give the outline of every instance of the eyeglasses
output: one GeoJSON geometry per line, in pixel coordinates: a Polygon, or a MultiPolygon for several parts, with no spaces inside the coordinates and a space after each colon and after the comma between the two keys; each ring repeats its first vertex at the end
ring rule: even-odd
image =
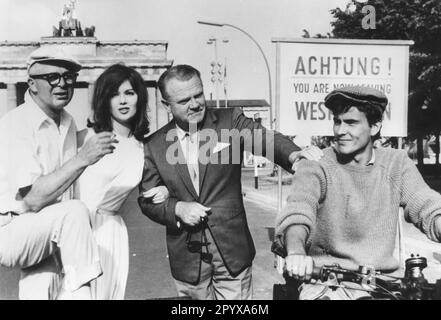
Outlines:
{"type": "Polygon", "coordinates": [[[213,258],[213,254],[209,252],[208,247],[211,243],[207,241],[206,232],[207,224],[206,219],[201,219],[202,222],[201,239],[200,241],[192,241],[191,239],[192,233],[188,231],[187,235],[186,242],[188,250],[192,253],[200,253],[202,261],[206,262],[207,264],[211,263],[213,258]],[[203,247],[205,247],[205,252],[202,251],[203,247]]]}
{"type": "Polygon", "coordinates": [[[52,73],[33,75],[29,75],[30,78],[35,79],[43,79],[47,81],[52,87],[55,87],[60,83],[61,77],[67,85],[72,85],[75,83],[78,76],[78,73],[70,72],[66,72],[62,74],[56,73],[52,73]]]}
{"type": "Polygon", "coordinates": [[[204,92],[200,92],[200,93],[194,96],[174,102],[173,102],[163,99],[164,102],[168,104],[172,104],[187,105],[192,99],[197,100],[199,100],[203,98],[204,96],[204,92]]]}

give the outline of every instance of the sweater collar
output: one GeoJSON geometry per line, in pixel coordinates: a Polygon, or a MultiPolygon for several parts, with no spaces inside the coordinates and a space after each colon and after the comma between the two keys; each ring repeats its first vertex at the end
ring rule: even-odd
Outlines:
{"type": "MultiPolygon", "coordinates": [[[[371,158],[369,161],[365,166],[365,167],[369,167],[374,165],[376,160],[376,153],[374,148],[373,147],[372,152],[371,158]]],[[[346,163],[342,163],[338,160],[339,156],[339,154],[337,150],[333,145],[332,148],[332,149],[336,159],[341,165],[350,166],[359,166],[357,165],[346,163]]],[[[361,167],[363,167],[362,165],[361,167]]]]}

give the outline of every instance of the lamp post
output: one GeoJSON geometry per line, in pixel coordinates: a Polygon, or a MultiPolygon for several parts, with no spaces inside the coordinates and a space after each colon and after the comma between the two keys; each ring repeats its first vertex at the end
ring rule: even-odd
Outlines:
{"type": "Polygon", "coordinates": [[[231,24],[225,23],[221,23],[209,21],[196,21],[200,24],[208,25],[218,27],[230,27],[234,29],[238,30],[244,34],[253,41],[259,50],[262,55],[263,58],[267,69],[269,88],[269,97],[270,111],[269,109],[270,117],[270,127],[272,128],[273,123],[272,112],[272,88],[271,73],[269,64],[263,50],[257,41],[248,33],[242,29],[238,27],[231,24]]]}
{"type": "MultiPolygon", "coordinates": [[[[222,82],[225,96],[225,107],[227,107],[227,99],[226,76],[226,56],[223,62],[219,61],[218,48],[218,39],[213,37],[207,40],[207,45],[214,45],[214,60],[210,62],[211,68],[211,82],[215,85],[216,103],[216,107],[218,108],[220,107],[219,96],[219,86],[222,82]]],[[[226,44],[230,41],[227,39],[222,39],[222,44],[226,44]]]]}
{"type": "Polygon", "coordinates": [[[212,76],[211,80],[215,86],[216,103],[216,107],[219,108],[220,107],[219,98],[219,82],[220,80],[218,76],[217,71],[216,69],[220,67],[218,64],[218,58],[217,39],[215,38],[210,38],[207,42],[207,44],[211,45],[212,43],[214,46],[214,61],[211,62],[211,66],[212,68],[211,72],[212,76]]]}
{"type": "MultiPolygon", "coordinates": [[[[228,102],[227,85],[227,58],[225,54],[224,61],[223,78],[224,100],[225,98],[225,108],[229,107],[228,106],[228,102]]],[[[221,41],[225,44],[229,43],[229,41],[228,39],[224,39],[221,41]]]]}

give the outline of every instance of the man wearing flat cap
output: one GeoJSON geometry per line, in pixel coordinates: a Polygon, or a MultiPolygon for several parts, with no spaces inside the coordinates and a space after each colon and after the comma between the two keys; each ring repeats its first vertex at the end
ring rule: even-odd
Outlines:
{"type": "MultiPolygon", "coordinates": [[[[335,140],[333,147],[325,149],[323,158],[318,161],[301,160],[293,177],[292,189],[288,197],[286,206],[276,220],[276,239],[283,244],[286,249],[285,265],[287,275],[301,281],[309,281],[314,266],[338,264],[343,268],[351,270],[358,270],[359,265],[369,265],[382,272],[391,273],[399,270],[399,262],[394,256],[394,251],[400,207],[404,208],[405,218],[416,226],[430,239],[437,242],[441,241],[441,195],[428,187],[414,164],[408,157],[405,151],[385,148],[373,148],[373,143],[380,135],[383,114],[388,100],[382,92],[368,87],[353,86],[336,89],[325,97],[325,106],[332,111],[334,118],[333,128],[335,140]]],[[[355,299],[366,295],[366,291],[356,290],[340,287],[336,290],[331,290],[329,286],[339,284],[319,281],[314,284],[304,282],[299,289],[301,299],[355,299]]]]}
{"type": "Polygon", "coordinates": [[[110,133],[104,132],[89,142],[77,153],[76,128],[73,118],[64,109],[72,99],[76,79],[81,66],[77,61],[62,50],[51,47],[43,47],[30,54],[27,65],[29,90],[25,93],[25,103],[0,118],[0,148],[3,152],[0,158],[0,264],[7,267],[17,267],[22,269],[19,291],[19,299],[53,299],[57,293],[56,285],[45,277],[45,267],[55,255],[61,260],[64,276],[58,299],[90,299],[90,281],[98,277],[102,273],[98,257],[97,248],[93,238],[87,209],[79,200],[74,200],[74,189],[72,184],[88,165],[93,164],[106,154],[112,152],[110,133]]]}

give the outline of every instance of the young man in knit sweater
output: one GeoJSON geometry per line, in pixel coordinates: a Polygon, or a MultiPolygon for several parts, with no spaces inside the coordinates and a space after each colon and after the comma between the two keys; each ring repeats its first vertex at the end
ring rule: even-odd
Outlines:
{"type": "MultiPolygon", "coordinates": [[[[287,251],[286,262],[286,273],[297,280],[310,280],[313,267],[338,263],[342,268],[357,270],[359,265],[370,265],[383,272],[393,272],[399,268],[399,262],[393,256],[397,229],[399,206],[403,207],[406,220],[411,222],[432,240],[439,242],[441,238],[441,195],[428,187],[414,164],[403,150],[381,148],[373,149],[373,143],[380,135],[383,113],[387,103],[387,97],[381,92],[372,88],[356,86],[341,88],[333,91],[325,99],[325,104],[334,114],[334,127],[335,145],[324,150],[324,157],[319,161],[301,161],[293,178],[293,186],[285,208],[277,218],[276,227],[276,234],[285,246],[287,251]]],[[[319,282],[315,284],[303,284],[300,288],[300,299],[312,299],[321,298],[332,299],[359,298],[364,291],[346,289],[330,290],[328,286],[319,282]]]]}

